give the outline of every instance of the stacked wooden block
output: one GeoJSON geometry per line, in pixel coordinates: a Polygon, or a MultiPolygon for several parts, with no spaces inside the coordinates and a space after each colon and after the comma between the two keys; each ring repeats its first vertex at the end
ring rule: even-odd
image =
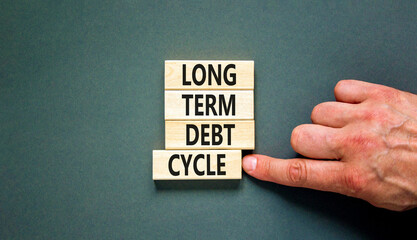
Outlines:
{"type": "Polygon", "coordinates": [[[165,61],[165,146],[167,150],[153,150],[153,180],[162,180],[207,179],[241,179],[242,172],[241,167],[242,149],[255,149],[254,95],[254,61],[203,61],[197,60],[195,61],[165,61]]]}

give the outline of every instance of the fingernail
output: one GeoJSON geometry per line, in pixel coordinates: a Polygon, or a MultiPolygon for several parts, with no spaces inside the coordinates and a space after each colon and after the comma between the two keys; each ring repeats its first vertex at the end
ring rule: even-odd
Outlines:
{"type": "Polygon", "coordinates": [[[257,163],[257,159],[256,158],[252,156],[247,156],[249,157],[244,157],[243,162],[243,164],[242,164],[245,171],[250,172],[255,170],[256,168],[257,163]]]}

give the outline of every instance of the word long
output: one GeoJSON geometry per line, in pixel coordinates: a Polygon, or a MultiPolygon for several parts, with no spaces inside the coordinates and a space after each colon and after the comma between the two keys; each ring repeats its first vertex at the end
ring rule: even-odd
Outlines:
{"type": "MultiPolygon", "coordinates": [[[[228,70],[236,68],[235,64],[228,64],[224,67],[223,78],[222,77],[222,65],[220,64],[217,65],[217,73],[212,64],[208,64],[208,68],[207,70],[203,64],[197,64],[193,66],[191,77],[192,75],[192,81],[195,85],[200,86],[204,84],[207,79],[208,85],[212,85],[214,79],[217,85],[221,85],[223,79],[226,85],[232,86],[236,84],[236,73],[230,73],[228,76],[228,70]]],[[[187,81],[186,72],[186,64],[183,64],[182,67],[183,73],[182,71],[183,81],[182,83],[184,86],[191,85],[191,81],[187,81]]]]}

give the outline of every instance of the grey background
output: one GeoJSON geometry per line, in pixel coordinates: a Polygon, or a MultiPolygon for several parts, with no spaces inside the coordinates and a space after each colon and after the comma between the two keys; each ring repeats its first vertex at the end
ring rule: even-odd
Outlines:
{"type": "Polygon", "coordinates": [[[412,230],[407,224],[416,221],[416,210],[400,213],[375,208],[363,201],[331,193],[285,187],[256,180],[244,174],[242,181],[152,182],[152,149],[164,149],[163,68],[166,59],[198,59],[255,60],[256,152],[283,158],[296,157],[289,140],[292,129],[299,124],[308,123],[311,110],[317,103],[334,100],[333,88],[339,79],[353,78],[384,84],[417,93],[417,1],[70,1],[0,1],[0,239],[277,239],[336,239],[387,238],[412,230]]]}

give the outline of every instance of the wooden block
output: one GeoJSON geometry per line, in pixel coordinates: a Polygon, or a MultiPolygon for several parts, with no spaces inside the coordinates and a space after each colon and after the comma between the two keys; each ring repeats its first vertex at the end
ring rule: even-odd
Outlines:
{"type": "Polygon", "coordinates": [[[153,150],[153,180],[181,180],[204,179],[241,179],[242,174],[241,165],[241,150],[153,150]]]}
{"type": "Polygon", "coordinates": [[[165,93],[165,120],[177,120],[200,119],[236,119],[247,120],[254,119],[254,96],[252,90],[230,91],[181,91],[167,90],[165,93]]]}
{"type": "Polygon", "coordinates": [[[169,90],[192,89],[226,89],[230,90],[237,89],[244,90],[242,89],[250,90],[254,90],[254,61],[214,61],[192,60],[187,61],[185,60],[167,60],[165,63],[165,89],[169,90]]]}
{"type": "Polygon", "coordinates": [[[165,145],[166,149],[255,149],[255,122],[252,120],[243,120],[241,121],[165,121],[165,145]]]}

